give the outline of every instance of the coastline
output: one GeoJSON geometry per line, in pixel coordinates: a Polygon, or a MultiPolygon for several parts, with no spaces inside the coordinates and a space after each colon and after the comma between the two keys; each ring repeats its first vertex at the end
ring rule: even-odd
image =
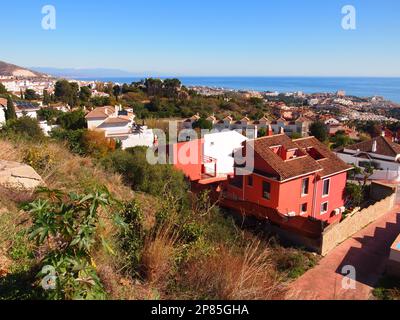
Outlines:
{"type": "MultiPolygon", "coordinates": [[[[201,87],[201,86],[229,90],[244,90],[264,92],[268,91],[272,92],[276,91],[280,93],[295,92],[301,91],[307,94],[320,93],[333,93],[343,89],[349,96],[368,97],[379,96],[396,103],[400,103],[400,77],[301,77],[284,77],[280,76],[272,77],[219,77],[215,76],[207,77],[183,76],[176,78],[180,79],[185,86],[194,87],[194,86],[201,87]]],[[[96,81],[120,83],[129,83],[139,81],[146,77],[80,77],[76,80],[89,81],[96,81]]],[[[169,77],[159,77],[162,79],[169,77]]]]}

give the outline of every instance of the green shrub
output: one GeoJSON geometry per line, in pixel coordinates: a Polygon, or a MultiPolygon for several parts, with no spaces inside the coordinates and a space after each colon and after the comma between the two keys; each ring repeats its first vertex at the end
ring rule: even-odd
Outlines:
{"type": "Polygon", "coordinates": [[[121,206],[120,215],[122,220],[120,226],[118,238],[120,247],[124,255],[122,259],[123,261],[124,269],[132,274],[136,272],[141,257],[141,253],[144,243],[145,232],[143,226],[143,213],[140,207],[136,201],[122,203],[121,206]]]}
{"type": "Polygon", "coordinates": [[[92,193],[81,195],[73,193],[65,194],[57,190],[39,189],[39,195],[46,195],[27,205],[26,209],[32,217],[33,222],[29,236],[39,246],[52,243],[48,248],[42,263],[43,269],[39,275],[42,279],[41,286],[46,279],[46,283],[55,286],[45,292],[48,298],[68,300],[73,299],[105,299],[105,292],[95,270],[91,256],[91,252],[96,242],[96,231],[99,220],[98,210],[109,205],[111,200],[108,191],[96,191],[92,193]]]}
{"type": "Polygon", "coordinates": [[[11,137],[16,136],[29,140],[34,140],[39,141],[44,139],[44,134],[37,120],[27,116],[24,116],[17,119],[12,119],[8,121],[2,130],[5,134],[11,137]]]}

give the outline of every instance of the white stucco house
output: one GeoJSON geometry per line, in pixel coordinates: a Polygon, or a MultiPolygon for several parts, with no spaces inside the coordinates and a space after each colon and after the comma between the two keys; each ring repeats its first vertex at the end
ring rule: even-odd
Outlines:
{"type": "Polygon", "coordinates": [[[372,165],[375,169],[374,174],[369,178],[372,180],[387,180],[400,181],[400,145],[388,138],[383,136],[380,136],[370,140],[362,142],[343,148],[338,149],[335,152],[339,158],[349,164],[353,164],[359,167],[364,167],[368,164],[372,165]]]}
{"type": "Polygon", "coordinates": [[[41,106],[37,104],[34,104],[30,102],[22,101],[14,101],[15,111],[17,118],[21,118],[23,116],[27,116],[32,118],[37,119],[37,113],[41,108],[41,106]]]}
{"type": "Polygon", "coordinates": [[[149,147],[153,146],[155,139],[153,131],[145,126],[138,125],[135,121],[135,115],[131,112],[124,110],[119,106],[111,107],[113,106],[105,106],[96,108],[86,115],[87,124],[89,130],[103,131],[106,138],[111,138],[120,141],[123,149],[139,146],[145,146],[149,147]]]}

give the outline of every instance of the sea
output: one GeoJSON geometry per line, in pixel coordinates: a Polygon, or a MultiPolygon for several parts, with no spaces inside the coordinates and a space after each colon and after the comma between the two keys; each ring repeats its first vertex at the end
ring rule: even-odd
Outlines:
{"type": "MultiPolygon", "coordinates": [[[[185,86],[205,86],[219,88],[238,90],[247,90],[279,92],[281,93],[302,91],[307,94],[328,92],[332,93],[343,89],[347,93],[345,94],[360,97],[364,97],[381,96],[396,103],[400,103],[400,78],[344,77],[178,77],[185,86]]],[[[138,81],[145,77],[128,77],[122,78],[112,77],[95,79],[91,78],[80,78],[80,80],[86,80],[109,81],[117,83],[130,83],[138,81]]]]}

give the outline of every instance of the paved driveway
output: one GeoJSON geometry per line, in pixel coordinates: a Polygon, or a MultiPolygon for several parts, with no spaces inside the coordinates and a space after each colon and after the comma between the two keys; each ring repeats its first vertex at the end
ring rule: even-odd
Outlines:
{"type": "Polygon", "coordinates": [[[290,286],[290,289],[286,299],[298,299],[313,300],[317,299],[328,300],[368,300],[371,296],[373,287],[377,282],[384,271],[389,254],[391,245],[400,233],[400,206],[397,206],[394,210],[379,219],[344,242],[333,250],[325,257],[320,261],[319,265],[307,272],[290,286]],[[344,277],[347,273],[341,274],[343,266],[354,266],[356,273],[356,278],[355,289],[346,289],[342,287],[342,282],[348,283],[344,277]]]}

